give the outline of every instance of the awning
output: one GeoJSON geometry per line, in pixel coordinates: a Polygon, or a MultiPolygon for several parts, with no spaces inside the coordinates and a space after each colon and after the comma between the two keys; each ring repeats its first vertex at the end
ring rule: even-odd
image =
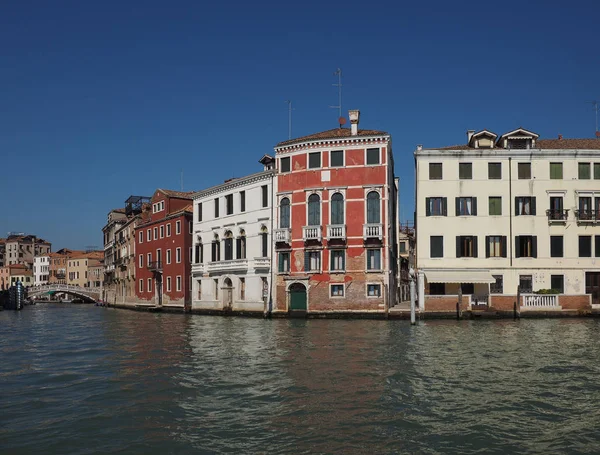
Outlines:
{"type": "Polygon", "coordinates": [[[447,270],[425,271],[425,275],[429,283],[495,283],[496,281],[492,276],[488,270],[469,270],[466,269],[462,270],[447,270]]]}

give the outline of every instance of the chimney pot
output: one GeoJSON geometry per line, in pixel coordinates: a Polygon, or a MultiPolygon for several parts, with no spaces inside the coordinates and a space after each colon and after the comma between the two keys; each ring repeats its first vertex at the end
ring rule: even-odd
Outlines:
{"type": "Polygon", "coordinates": [[[422,144],[418,144],[417,147],[417,151],[421,151],[423,147],[423,146],[422,144]]]}
{"type": "Polygon", "coordinates": [[[468,140],[467,145],[470,144],[471,139],[475,132],[475,130],[467,130],[467,136],[468,140]]]}
{"type": "Polygon", "coordinates": [[[360,111],[358,110],[349,110],[349,117],[351,125],[351,135],[353,136],[357,136],[358,134],[358,127],[360,115],[360,111]]]}
{"type": "Polygon", "coordinates": [[[562,140],[563,138],[562,134],[559,134],[558,137],[559,140],[562,140]]]}

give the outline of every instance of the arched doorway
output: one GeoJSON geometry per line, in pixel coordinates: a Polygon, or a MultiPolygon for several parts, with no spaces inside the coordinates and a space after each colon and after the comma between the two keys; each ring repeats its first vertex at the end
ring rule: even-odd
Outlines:
{"type": "Polygon", "coordinates": [[[231,309],[233,300],[233,287],[232,282],[230,278],[225,278],[224,282],[223,283],[223,289],[224,307],[230,309],[231,309]]]}
{"type": "Polygon", "coordinates": [[[305,285],[301,283],[293,283],[289,288],[289,293],[290,297],[289,304],[289,311],[307,311],[307,291],[305,285]]]}

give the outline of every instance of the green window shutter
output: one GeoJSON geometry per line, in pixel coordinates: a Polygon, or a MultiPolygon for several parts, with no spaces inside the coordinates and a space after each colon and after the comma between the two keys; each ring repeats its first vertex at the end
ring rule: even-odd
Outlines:
{"type": "Polygon", "coordinates": [[[472,200],[472,214],[473,216],[477,216],[477,197],[473,197],[472,200]]]}
{"type": "Polygon", "coordinates": [[[473,236],[472,238],[473,246],[473,257],[476,258],[478,257],[478,238],[477,236],[473,236]]]}
{"type": "Polygon", "coordinates": [[[447,199],[445,196],[442,200],[442,214],[443,216],[447,216],[447,199]]]}
{"type": "Polygon", "coordinates": [[[431,216],[430,201],[431,198],[427,197],[426,200],[426,216],[431,216]]]}
{"type": "Polygon", "coordinates": [[[489,236],[485,236],[485,257],[488,258],[490,257],[490,238],[489,236]]]}

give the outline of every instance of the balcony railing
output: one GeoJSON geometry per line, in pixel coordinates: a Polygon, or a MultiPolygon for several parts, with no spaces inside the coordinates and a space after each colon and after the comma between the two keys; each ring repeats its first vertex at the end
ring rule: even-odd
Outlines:
{"type": "Polygon", "coordinates": [[[270,258],[266,257],[255,257],[254,260],[254,268],[257,269],[266,269],[270,268],[271,264],[271,262],[270,258]]]}
{"type": "Polygon", "coordinates": [[[346,226],[344,225],[328,225],[327,228],[327,238],[328,240],[335,239],[340,239],[345,240],[346,238],[346,226]]]}
{"type": "Polygon", "coordinates": [[[150,271],[155,271],[157,272],[162,271],[162,267],[163,267],[162,261],[152,261],[148,263],[147,269],[150,271]]]}
{"type": "Polygon", "coordinates": [[[319,225],[315,226],[304,226],[303,229],[303,240],[306,241],[314,240],[321,241],[322,239],[322,227],[319,225]]]}
{"type": "Polygon", "coordinates": [[[201,274],[205,272],[205,267],[204,263],[195,263],[193,264],[192,265],[192,273],[201,274]]]}
{"type": "Polygon", "coordinates": [[[565,224],[568,218],[568,209],[550,209],[545,211],[547,216],[549,224],[565,224]]]}
{"type": "Polygon", "coordinates": [[[382,241],[383,237],[383,224],[378,224],[371,223],[369,224],[363,224],[363,234],[364,240],[371,238],[377,238],[382,241]]]}
{"type": "Polygon", "coordinates": [[[593,223],[597,221],[596,218],[596,211],[594,210],[575,210],[575,215],[579,223],[593,223]]]}
{"type": "Polygon", "coordinates": [[[558,295],[523,295],[523,307],[530,308],[540,308],[557,307],[559,306],[558,299],[558,295]]]}
{"type": "Polygon", "coordinates": [[[248,269],[248,259],[233,259],[235,260],[216,261],[208,263],[206,269],[209,272],[232,271],[243,271],[248,269]]]}
{"type": "Polygon", "coordinates": [[[288,228],[277,228],[279,229],[274,229],[274,234],[275,242],[291,243],[291,230],[288,228]]]}

